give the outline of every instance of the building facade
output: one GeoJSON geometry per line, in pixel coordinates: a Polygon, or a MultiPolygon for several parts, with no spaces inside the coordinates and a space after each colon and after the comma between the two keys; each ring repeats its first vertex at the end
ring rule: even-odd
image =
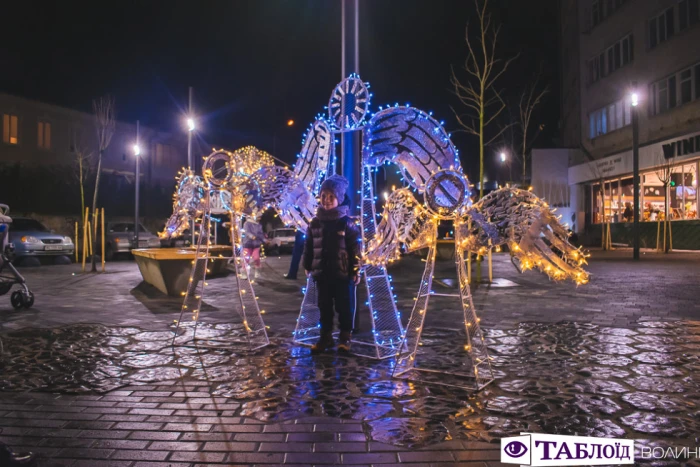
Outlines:
{"type": "MultiPolygon", "coordinates": [[[[0,165],[18,165],[22,167],[43,167],[72,165],[77,163],[77,153],[82,152],[89,155],[94,163],[97,158],[97,136],[93,114],[86,113],[35,101],[7,94],[0,93],[0,116],[1,122],[0,165]]],[[[140,130],[141,166],[141,181],[147,185],[173,186],[175,177],[180,169],[187,164],[186,141],[184,135],[176,135],[151,129],[141,125],[140,130]]],[[[136,135],[136,124],[117,121],[111,143],[103,155],[102,174],[124,183],[133,183],[135,171],[135,157],[133,151],[136,135]]]]}
{"type": "Polygon", "coordinates": [[[666,216],[675,222],[673,231],[697,232],[698,241],[688,241],[686,247],[700,247],[700,223],[698,219],[697,179],[700,170],[700,0],[562,0],[560,15],[562,105],[560,127],[563,148],[557,153],[533,150],[533,182],[546,176],[535,172],[536,166],[545,167],[547,161],[559,158],[567,162],[548,166],[546,177],[568,185],[571,225],[579,232],[590,230],[603,221],[613,223],[623,241],[634,211],[639,209],[641,221],[650,225],[642,228],[656,232],[656,222],[666,216]],[[636,109],[638,117],[638,134],[641,182],[640,204],[633,207],[632,156],[633,146],[632,116],[636,109]],[[636,95],[638,106],[633,108],[631,95],[636,95]]]}

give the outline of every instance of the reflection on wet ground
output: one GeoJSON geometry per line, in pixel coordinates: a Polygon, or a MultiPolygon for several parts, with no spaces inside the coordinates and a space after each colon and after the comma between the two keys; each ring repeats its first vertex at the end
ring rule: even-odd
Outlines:
{"type": "MultiPolygon", "coordinates": [[[[392,360],[378,361],[352,356],[311,356],[308,348],[292,345],[289,332],[272,333],[270,346],[250,353],[240,344],[244,335],[238,326],[199,323],[196,346],[192,344],[190,326],[171,347],[172,332],[144,332],[137,328],[116,328],[97,325],[77,325],[54,329],[26,329],[1,336],[4,352],[0,356],[0,391],[46,391],[68,393],[107,392],[126,385],[157,383],[163,385],[195,380],[208,382],[211,395],[239,400],[241,406],[233,416],[249,417],[265,422],[278,422],[306,416],[329,416],[363,421],[367,433],[376,441],[415,448],[450,439],[492,440],[525,431],[592,436],[642,438],[655,442],[680,438],[695,446],[700,428],[700,349],[696,344],[700,339],[700,321],[681,321],[670,323],[645,322],[637,329],[606,328],[582,323],[522,324],[515,330],[486,330],[496,381],[476,395],[461,390],[391,378],[392,360]]],[[[425,332],[423,347],[441,356],[443,363],[459,367],[463,362],[463,334],[444,331],[425,332]]]]}

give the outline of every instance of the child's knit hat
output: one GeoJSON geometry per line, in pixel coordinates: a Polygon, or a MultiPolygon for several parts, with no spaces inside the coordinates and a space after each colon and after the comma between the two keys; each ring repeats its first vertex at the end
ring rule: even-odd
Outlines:
{"type": "Polygon", "coordinates": [[[321,185],[320,191],[328,191],[332,192],[335,196],[339,203],[342,203],[346,193],[349,184],[348,180],[344,177],[339,175],[334,174],[325,180],[321,185]]]}

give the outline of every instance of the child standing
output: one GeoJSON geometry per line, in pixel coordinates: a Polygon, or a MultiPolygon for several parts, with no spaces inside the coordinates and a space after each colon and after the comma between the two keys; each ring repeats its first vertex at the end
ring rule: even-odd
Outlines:
{"type": "Polygon", "coordinates": [[[350,292],[352,287],[359,283],[360,234],[354,220],[348,216],[349,200],[345,194],[349,183],[343,176],[333,175],[323,182],[320,192],[321,204],[307,230],[304,254],[304,266],[307,276],[313,277],[317,287],[320,312],[321,337],[317,343],[312,346],[312,353],[321,353],[333,348],[334,344],[333,336],[334,306],[339,318],[340,333],[338,351],[349,352],[354,317],[350,307],[350,292]]]}

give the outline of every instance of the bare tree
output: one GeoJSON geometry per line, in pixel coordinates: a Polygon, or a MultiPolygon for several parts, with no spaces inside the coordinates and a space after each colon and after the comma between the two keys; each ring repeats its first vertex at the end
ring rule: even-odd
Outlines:
{"type": "MultiPolygon", "coordinates": [[[[112,96],[107,95],[93,101],[93,107],[97,134],[98,148],[98,157],[94,192],[92,208],[93,216],[96,220],[97,202],[101,170],[101,166],[103,155],[110,143],[115,130],[115,102],[112,96]]],[[[97,222],[93,222],[93,251],[97,252],[97,222]]],[[[96,273],[96,258],[93,254],[91,262],[91,271],[96,273]]]]}
{"type": "Polygon", "coordinates": [[[542,72],[538,72],[532,84],[527,86],[520,97],[519,106],[519,127],[522,138],[520,157],[522,164],[522,178],[521,182],[524,186],[526,182],[526,174],[527,160],[529,156],[532,145],[542,129],[544,125],[538,125],[534,133],[532,138],[528,141],[530,126],[534,109],[540,104],[543,98],[549,91],[549,86],[539,89],[539,79],[542,72]]]}
{"type": "Polygon", "coordinates": [[[72,138],[72,144],[71,149],[73,153],[73,174],[79,185],[81,205],[80,218],[83,219],[85,215],[85,184],[92,172],[93,168],[93,152],[88,150],[81,136],[75,131],[73,131],[72,138]]]}
{"type": "Polygon", "coordinates": [[[506,70],[515,57],[504,61],[496,57],[496,48],[500,27],[492,26],[491,15],[487,13],[488,0],[475,0],[478,23],[477,37],[475,41],[470,36],[469,23],[466,27],[465,39],[469,52],[463,67],[467,74],[466,80],[461,81],[452,67],[451,80],[455,93],[461,102],[469,111],[465,114],[460,114],[452,109],[462,129],[468,133],[479,137],[480,159],[480,171],[479,178],[480,184],[479,197],[483,197],[484,179],[484,149],[501,135],[504,129],[498,131],[485,141],[485,129],[494,122],[506,107],[505,103],[499,91],[494,88],[497,80],[506,70]]]}
{"type": "Polygon", "coordinates": [[[659,164],[659,168],[655,171],[657,176],[663,185],[664,197],[664,215],[663,238],[661,243],[657,237],[657,247],[661,244],[663,245],[661,249],[664,253],[668,253],[672,248],[672,238],[670,220],[669,192],[672,179],[676,168],[674,164],[674,158],[666,159],[661,152],[657,155],[657,163],[659,164]]]}
{"type": "MultiPolygon", "coordinates": [[[[612,245],[609,219],[606,214],[605,203],[606,199],[605,192],[605,176],[601,166],[599,166],[595,161],[588,166],[593,175],[598,181],[598,187],[601,203],[601,216],[602,238],[602,242],[601,244],[602,250],[612,250],[612,245]]],[[[611,209],[612,207],[612,199],[611,201],[611,209]]],[[[597,198],[595,202],[597,203],[597,198]]]]}

